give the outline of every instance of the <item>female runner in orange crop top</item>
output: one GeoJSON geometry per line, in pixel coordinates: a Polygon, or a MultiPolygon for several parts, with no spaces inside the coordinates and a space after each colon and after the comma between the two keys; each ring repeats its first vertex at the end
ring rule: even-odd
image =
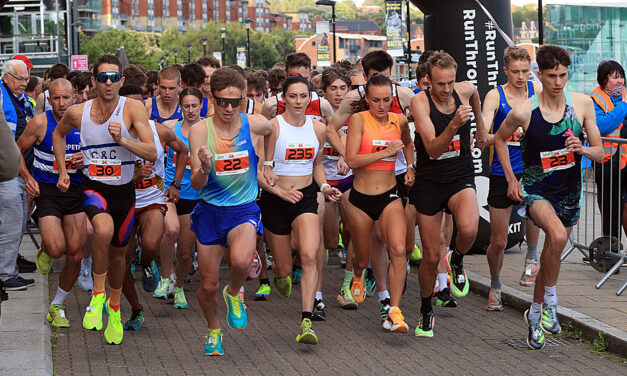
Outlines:
{"type": "MultiPolygon", "coordinates": [[[[375,222],[379,220],[379,227],[388,246],[390,265],[388,272],[391,308],[383,326],[387,330],[406,333],[408,328],[399,309],[406,273],[405,239],[407,230],[403,206],[397,191],[397,182],[395,176],[395,157],[402,147],[409,166],[413,165],[414,150],[406,117],[402,115],[388,112],[393,101],[391,80],[383,76],[375,75],[367,82],[365,98],[369,106],[369,110],[353,115],[349,122],[346,150],[347,163],[354,172],[353,188],[349,194],[348,217],[355,255],[353,262],[354,273],[351,292],[357,302],[361,303],[365,297],[363,272],[369,262],[371,233],[375,222]]],[[[405,184],[409,186],[413,185],[415,172],[413,168],[409,168],[405,177],[405,184]]]]}

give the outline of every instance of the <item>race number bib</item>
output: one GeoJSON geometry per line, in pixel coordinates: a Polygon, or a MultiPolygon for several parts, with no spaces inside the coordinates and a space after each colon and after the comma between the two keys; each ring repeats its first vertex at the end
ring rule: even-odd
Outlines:
{"type": "Polygon", "coordinates": [[[148,189],[152,187],[157,186],[157,179],[156,177],[153,173],[152,176],[153,177],[145,178],[139,181],[135,181],[134,184],[136,190],[143,190],[148,189]]]}
{"type": "Polygon", "coordinates": [[[309,162],[314,159],[315,147],[309,144],[287,144],[286,146],[285,163],[305,163],[309,162]]]}
{"type": "Polygon", "coordinates": [[[89,175],[92,180],[103,181],[117,180],[121,180],[121,161],[118,159],[91,159],[89,166],[89,175]]]}
{"type": "Polygon", "coordinates": [[[224,176],[240,174],[245,173],[249,170],[249,159],[248,150],[231,153],[217,154],[214,159],[215,163],[216,176],[224,176]]]}
{"type": "MultiPolygon", "coordinates": [[[[72,155],[66,154],[65,157],[65,167],[68,174],[71,174],[76,173],[78,169],[78,165],[72,162],[71,157],[72,159],[72,155]]],[[[58,169],[58,165],[56,159],[53,162],[53,173],[57,174],[59,173],[58,169]]]]}
{"type": "MultiPolygon", "coordinates": [[[[460,135],[456,134],[452,139],[446,151],[440,155],[440,157],[434,159],[437,160],[442,160],[457,157],[459,157],[461,148],[460,135]]],[[[431,158],[432,160],[435,158],[431,158]]]]}
{"type": "Polygon", "coordinates": [[[339,160],[340,156],[340,154],[327,142],[325,142],[324,145],[323,153],[323,157],[326,159],[333,160],[339,160]]]}
{"type": "MultiPolygon", "coordinates": [[[[520,147],[520,138],[515,135],[513,135],[505,141],[508,146],[513,146],[520,147]]],[[[523,132],[523,128],[522,127],[518,127],[516,131],[519,132],[523,132]]]]}
{"type": "MultiPolygon", "coordinates": [[[[188,149],[188,153],[186,163],[186,167],[184,167],[188,170],[191,170],[190,157],[190,152],[188,149]]],[[[173,157],[173,167],[176,168],[177,162],[177,158],[178,154],[174,152],[173,157]]]]}
{"type": "Polygon", "coordinates": [[[564,170],[569,168],[575,165],[575,158],[574,153],[565,148],[560,150],[540,152],[540,156],[543,170],[544,173],[560,170],[564,170]]]}
{"type": "MultiPolygon", "coordinates": [[[[378,152],[387,148],[391,141],[389,140],[372,140],[372,148],[373,152],[378,152]]],[[[394,161],[396,160],[396,156],[392,156],[390,157],[386,157],[381,159],[381,161],[394,161]]]]}

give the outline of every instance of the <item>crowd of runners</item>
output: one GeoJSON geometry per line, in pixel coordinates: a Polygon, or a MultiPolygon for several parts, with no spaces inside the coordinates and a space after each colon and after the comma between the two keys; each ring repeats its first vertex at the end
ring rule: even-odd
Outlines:
{"type": "MultiPolygon", "coordinates": [[[[524,48],[511,46],[505,51],[504,70],[508,80],[488,93],[482,106],[477,88],[471,82],[455,82],[457,63],[446,51],[425,51],[418,67],[418,89],[414,91],[390,80],[394,59],[384,51],[371,51],[358,62],[341,61],[319,72],[312,72],[310,59],[303,53],[291,54],[267,72],[233,66],[221,67],[217,60],[207,56],[185,66],[173,65],[156,72],[132,65],[125,68],[113,54],[100,57],[89,72],[71,72],[46,79],[46,90],[36,99],[33,117],[15,139],[24,156],[20,172],[43,240],[35,262],[42,275],[50,272],[53,260],[65,255],[65,262],[47,318],[53,327],[70,327],[63,303],[75,283],[93,295],[82,320],[84,329],[103,330],[103,313],[108,317],[104,334],[106,342],[119,345],[128,331],[140,330],[146,318],[135,285],[135,271],[141,272],[142,288],[157,299],[174,300],[173,309],[188,309],[189,288],[183,282],[198,269],[201,285],[195,293],[207,324],[203,353],[222,356],[223,325],[217,312],[226,309],[227,326],[244,330],[248,321],[243,284],[248,277],[259,278],[259,289],[251,295],[254,300],[268,301],[273,292],[287,299],[295,284],[301,287],[301,325],[293,330],[298,343],[318,344],[312,321],[325,321],[327,308],[357,309],[367,296],[377,296],[380,310],[371,314],[389,332],[409,333],[411,324],[419,337],[434,337],[435,320],[433,304],[454,309],[470,289],[463,262],[478,232],[479,215],[472,150],[493,147],[488,200],[491,221],[491,241],[487,254],[492,283],[486,310],[503,311],[500,274],[512,206],[521,204],[526,211],[528,251],[519,284],[534,287],[533,304],[523,316],[529,327],[527,343],[533,350],[544,347],[544,333],[559,334],[556,285],[560,266],[560,254],[579,215],[581,188],[581,156],[600,163],[604,156],[591,97],[565,91],[570,57],[561,47],[545,45],[537,51],[539,84],[529,81],[531,58],[524,48]],[[328,253],[339,249],[345,267],[343,283],[330,299],[322,296],[322,280],[328,253]],[[421,255],[418,277],[421,297],[419,317],[405,320],[401,308],[418,303],[402,299],[409,280],[409,258],[421,255]],[[228,263],[228,285],[219,286],[221,261],[228,263]],[[540,259],[536,254],[539,230],[546,235],[540,259]],[[122,293],[132,307],[129,313],[119,309],[122,293]],[[415,226],[419,228],[421,249],[416,245],[415,226]],[[30,149],[35,158],[25,158],[30,149]]],[[[25,79],[24,63],[13,59],[4,72],[25,79]]],[[[22,278],[4,281],[9,290],[25,289],[30,283],[22,278]]]]}

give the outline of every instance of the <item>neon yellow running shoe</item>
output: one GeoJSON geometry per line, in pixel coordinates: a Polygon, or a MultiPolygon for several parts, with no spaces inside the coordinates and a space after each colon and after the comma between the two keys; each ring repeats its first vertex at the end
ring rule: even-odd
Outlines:
{"type": "Polygon", "coordinates": [[[43,275],[48,275],[52,268],[53,259],[40,247],[37,252],[35,262],[37,270],[43,275]]]}
{"type": "Polygon", "coordinates": [[[107,298],[106,305],[106,313],[108,317],[108,322],[107,327],[104,332],[104,336],[107,343],[119,345],[122,342],[124,330],[121,321],[121,308],[118,308],[117,312],[109,306],[109,301],[107,298]]]}
{"type": "Polygon", "coordinates": [[[69,328],[70,326],[69,320],[65,317],[65,306],[63,305],[54,304],[49,307],[49,312],[47,316],[48,321],[52,327],[61,328],[69,328]]]}
{"type": "Polygon", "coordinates": [[[174,287],[174,306],[172,306],[176,309],[186,309],[188,308],[188,304],[185,296],[183,288],[174,287]]]}
{"type": "Polygon", "coordinates": [[[308,344],[314,345],[318,343],[318,339],[314,331],[311,327],[312,327],[312,323],[310,319],[304,318],[301,323],[300,332],[297,336],[295,340],[299,343],[308,344]]]}
{"type": "Polygon", "coordinates": [[[422,259],[422,253],[420,248],[416,245],[414,245],[414,249],[411,255],[410,256],[410,261],[416,262],[422,259]]]}
{"type": "Polygon", "coordinates": [[[103,326],[102,317],[103,310],[106,298],[106,294],[103,292],[91,297],[90,305],[86,308],[86,312],[83,319],[83,327],[88,330],[101,330],[103,326]]]}
{"type": "Polygon", "coordinates": [[[276,275],[273,279],[277,293],[281,296],[285,298],[289,297],[291,295],[292,287],[292,281],[290,276],[288,276],[284,278],[277,278],[276,275]]]}

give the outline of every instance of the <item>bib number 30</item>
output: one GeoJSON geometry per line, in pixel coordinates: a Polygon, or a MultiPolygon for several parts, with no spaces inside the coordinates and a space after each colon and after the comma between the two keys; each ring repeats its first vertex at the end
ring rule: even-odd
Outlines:
{"type": "Polygon", "coordinates": [[[91,179],[96,180],[102,181],[113,180],[121,180],[121,161],[118,159],[91,159],[89,167],[89,175],[91,179]]]}

